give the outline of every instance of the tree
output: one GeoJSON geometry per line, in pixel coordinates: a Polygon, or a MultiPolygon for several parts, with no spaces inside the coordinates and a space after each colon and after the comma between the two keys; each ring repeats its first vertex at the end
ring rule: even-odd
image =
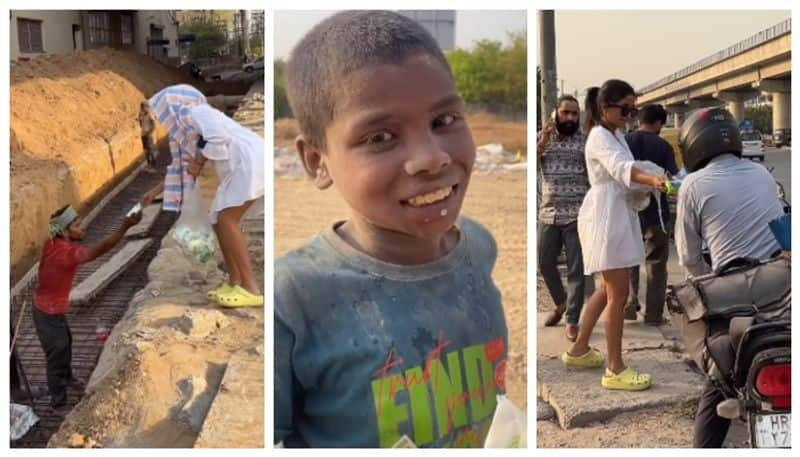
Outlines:
{"type": "Polygon", "coordinates": [[[745,118],[749,120],[753,123],[753,128],[763,133],[772,133],[772,107],[769,105],[762,105],[745,108],[745,118]]]}
{"type": "Polygon", "coordinates": [[[262,35],[252,35],[249,40],[250,42],[249,46],[251,55],[249,57],[257,58],[263,56],[264,52],[263,51],[264,40],[262,35]]]}
{"type": "Polygon", "coordinates": [[[195,40],[188,53],[192,59],[204,58],[219,54],[217,53],[227,45],[224,21],[207,21],[200,19],[195,19],[190,22],[181,26],[181,33],[194,34],[195,40]]]}
{"type": "Polygon", "coordinates": [[[286,87],[286,62],[281,59],[276,59],[274,62],[274,119],[292,117],[291,109],[289,105],[285,87],[286,87]]]}
{"type": "Polygon", "coordinates": [[[481,40],[476,42],[472,50],[457,49],[448,53],[447,57],[454,75],[457,90],[466,103],[479,106],[490,111],[521,114],[525,114],[527,103],[527,40],[525,31],[509,33],[510,45],[503,47],[501,42],[492,40],[481,40]]]}

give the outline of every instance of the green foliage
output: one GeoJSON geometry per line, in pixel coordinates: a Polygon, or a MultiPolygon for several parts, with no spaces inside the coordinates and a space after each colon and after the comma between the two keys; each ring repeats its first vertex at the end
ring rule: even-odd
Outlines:
{"type": "Polygon", "coordinates": [[[509,33],[510,45],[503,47],[499,41],[487,40],[477,41],[472,50],[457,49],[448,53],[447,57],[453,72],[459,93],[466,103],[480,106],[490,111],[524,113],[526,109],[527,95],[527,40],[525,31],[509,33]]]}
{"type": "Polygon", "coordinates": [[[276,59],[274,62],[274,117],[275,119],[291,117],[292,115],[286,92],[286,62],[281,59],[276,59]]]}
{"type": "Polygon", "coordinates": [[[181,26],[181,33],[191,34],[195,34],[196,39],[190,48],[189,54],[192,59],[204,58],[215,55],[227,45],[225,31],[225,27],[223,22],[216,22],[195,20],[181,26]]]}
{"type": "Polygon", "coordinates": [[[259,35],[251,35],[249,44],[250,52],[248,56],[254,59],[258,57],[262,57],[264,55],[264,51],[263,47],[264,45],[264,41],[263,36],[259,35]]]}
{"type": "Polygon", "coordinates": [[[757,106],[749,107],[745,109],[745,119],[752,121],[754,128],[762,133],[772,133],[772,107],[769,105],[757,106]]]}

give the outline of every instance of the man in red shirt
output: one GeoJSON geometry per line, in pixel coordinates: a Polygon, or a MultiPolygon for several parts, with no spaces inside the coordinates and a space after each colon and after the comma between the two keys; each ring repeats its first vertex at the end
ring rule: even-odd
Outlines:
{"type": "Polygon", "coordinates": [[[46,357],[47,382],[51,397],[51,406],[58,412],[64,412],[67,401],[67,386],[82,388],[82,384],[71,373],[71,351],[72,339],[66,316],[69,309],[69,296],[75,275],[80,264],[96,259],[109,251],[120,242],[126,231],[141,220],[141,212],[125,218],[119,229],[95,246],[89,247],[80,246],[75,242],[83,239],[84,233],[80,226],[81,219],[73,208],[67,205],[52,215],[50,221],[50,230],[51,238],[44,245],[38,271],[38,285],[34,296],[33,317],[38,336],[46,357]]]}

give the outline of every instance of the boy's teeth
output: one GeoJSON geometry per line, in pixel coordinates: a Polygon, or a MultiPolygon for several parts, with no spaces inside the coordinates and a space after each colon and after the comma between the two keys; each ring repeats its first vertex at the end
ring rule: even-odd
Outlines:
{"type": "Polygon", "coordinates": [[[416,196],[412,198],[408,201],[410,205],[415,207],[422,206],[434,203],[444,199],[449,196],[452,190],[452,187],[446,187],[430,193],[416,196]]]}

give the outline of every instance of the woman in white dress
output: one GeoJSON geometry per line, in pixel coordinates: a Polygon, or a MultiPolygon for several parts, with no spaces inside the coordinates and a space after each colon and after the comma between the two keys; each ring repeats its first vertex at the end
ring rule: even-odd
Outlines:
{"type": "Polygon", "coordinates": [[[263,296],[254,276],[245,237],[240,228],[240,222],[245,213],[255,205],[259,206],[258,210],[263,212],[264,180],[264,143],[262,138],[252,131],[240,125],[223,113],[206,103],[190,107],[189,116],[202,138],[199,152],[188,168],[189,174],[197,177],[207,161],[213,161],[220,183],[210,208],[210,219],[218,239],[228,272],[229,282],[208,294],[209,298],[227,307],[263,306],[263,296]]]}
{"type": "Polygon", "coordinates": [[[647,174],[634,166],[634,158],[627,144],[622,130],[636,114],[634,89],[627,83],[619,80],[608,80],[599,88],[590,89],[586,99],[587,138],[585,152],[591,188],[585,197],[578,218],[578,228],[586,274],[600,273],[601,285],[586,303],[577,339],[571,348],[561,356],[566,366],[590,368],[602,366],[605,360],[599,350],[589,347],[589,339],[600,315],[606,310],[605,329],[608,351],[608,364],[600,385],[607,389],[638,390],[647,389],[652,381],[650,375],[639,373],[623,364],[621,348],[625,305],[628,294],[630,267],[643,263],[645,259],[642,235],[637,212],[631,203],[643,189],[664,189],[664,177],[647,174]]]}
{"type": "Polygon", "coordinates": [[[192,86],[178,85],[165,88],[151,98],[150,103],[158,119],[169,132],[173,163],[168,169],[165,181],[149,191],[142,200],[142,207],[147,206],[160,192],[164,191],[164,209],[180,211],[183,191],[195,185],[194,181],[207,161],[213,161],[220,183],[210,210],[210,220],[218,240],[228,274],[228,282],[208,293],[208,298],[226,307],[263,306],[264,299],[254,275],[245,237],[240,228],[241,219],[247,211],[263,211],[264,197],[264,140],[252,131],[240,125],[221,112],[207,104],[204,96],[192,86]]]}

